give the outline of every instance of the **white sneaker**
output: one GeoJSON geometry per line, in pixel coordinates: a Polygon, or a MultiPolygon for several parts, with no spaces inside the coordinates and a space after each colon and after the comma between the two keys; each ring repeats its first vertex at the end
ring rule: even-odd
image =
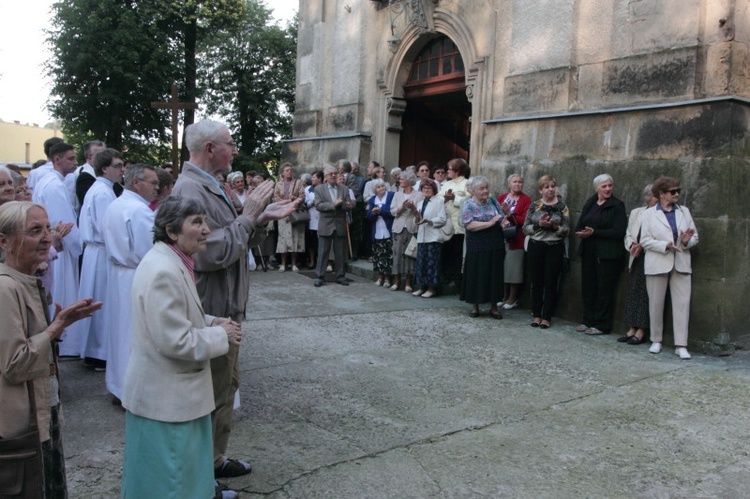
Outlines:
{"type": "Polygon", "coordinates": [[[328,265],[326,269],[326,272],[333,272],[333,269],[331,265],[328,265]]]}
{"type": "Polygon", "coordinates": [[[419,296],[423,294],[424,292],[424,290],[420,289],[418,289],[412,293],[412,296],[419,296]]]}
{"type": "Polygon", "coordinates": [[[496,304],[498,308],[500,308],[504,306],[506,302],[504,301],[499,301],[501,302],[497,302],[497,304],[496,304]]]}
{"type": "Polygon", "coordinates": [[[653,342],[649,349],[649,352],[653,354],[658,354],[661,352],[662,346],[660,342],[653,342]]]}
{"type": "Polygon", "coordinates": [[[399,285],[397,284],[393,284],[390,288],[391,291],[397,291],[399,289],[399,285]]]}
{"type": "Polygon", "coordinates": [[[514,309],[518,307],[518,303],[516,302],[511,304],[510,303],[506,303],[501,307],[505,310],[510,310],[514,309]]]}
{"type": "Polygon", "coordinates": [[[295,272],[299,272],[299,268],[295,265],[292,266],[292,271],[295,272]]]}
{"type": "Polygon", "coordinates": [[[379,279],[374,282],[374,285],[378,286],[382,286],[383,285],[383,281],[380,279],[379,279]]]}
{"type": "Polygon", "coordinates": [[[422,294],[422,298],[430,298],[434,296],[436,294],[431,291],[428,290],[428,291],[422,294]]]}
{"type": "Polygon", "coordinates": [[[286,270],[286,269],[285,265],[283,265],[279,267],[278,271],[281,272],[285,272],[286,270]]]}
{"type": "Polygon", "coordinates": [[[391,286],[391,284],[389,280],[384,280],[383,283],[383,287],[390,288],[391,286]]]}
{"type": "Polygon", "coordinates": [[[680,358],[684,360],[691,359],[691,356],[685,347],[677,347],[675,350],[675,354],[679,356],[680,358]]]}

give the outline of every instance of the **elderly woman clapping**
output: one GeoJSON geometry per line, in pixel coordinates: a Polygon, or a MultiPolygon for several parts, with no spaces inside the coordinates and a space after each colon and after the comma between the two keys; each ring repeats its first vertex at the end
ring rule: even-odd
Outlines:
{"type": "Polygon", "coordinates": [[[524,257],[525,235],[522,229],[528,209],[531,204],[531,198],[523,192],[524,181],[521,175],[513,173],[507,179],[509,192],[499,195],[497,199],[507,217],[503,222],[504,227],[517,227],[515,236],[506,240],[506,253],[504,271],[504,284],[503,297],[501,301],[504,310],[515,309],[518,305],[518,293],[520,286],[523,282],[524,266],[524,257]]]}
{"type": "Polygon", "coordinates": [[[641,244],[645,252],[644,269],[648,294],[652,346],[648,350],[656,355],[661,351],[663,336],[663,316],[666,293],[669,287],[672,304],[673,327],[675,352],[682,360],[692,358],[687,349],[690,299],[691,291],[691,260],[690,249],[698,244],[698,232],[689,210],[678,203],[681,189],[679,181],[671,177],[661,177],[654,182],[652,192],[659,201],[655,206],[646,210],[643,214],[641,244]]]}
{"type": "Polygon", "coordinates": [[[411,171],[407,170],[401,174],[400,189],[395,195],[391,205],[391,213],[395,217],[392,228],[393,236],[393,246],[394,282],[390,289],[395,292],[400,288],[402,275],[405,279],[404,290],[409,293],[413,292],[412,285],[412,275],[414,271],[415,259],[405,254],[408,245],[412,237],[417,231],[413,213],[416,205],[422,198],[422,194],[413,187],[417,181],[416,175],[411,171]]]}
{"type": "Polygon", "coordinates": [[[227,319],[205,315],[194,282],[194,254],[205,249],[208,232],[203,205],[193,199],[170,197],[161,204],[154,223],[154,246],[143,258],[136,271],[132,288],[132,351],[127,368],[122,403],[127,410],[122,495],[128,497],[213,497],[215,493],[212,434],[210,414],[215,407],[210,366],[210,359],[226,354],[230,343],[238,345],[242,336],[239,324],[227,319]]]}
{"type": "Polygon", "coordinates": [[[559,197],[557,193],[556,180],[547,174],[538,179],[537,184],[541,198],[532,203],[526,215],[523,230],[528,238],[528,254],[531,282],[532,319],[531,326],[546,329],[551,326],[551,319],[556,307],[559,276],[562,269],[565,239],[568,235],[570,226],[569,210],[559,197]]]}
{"type": "Polygon", "coordinates": [[[373,263],[373,270],[378,273],[378,278],[374,283],[379,286],[391,287],[390,280],[393,261],[393,244],[391,232],[394,218],[391,212],[391,207],[394,195],[394,191],[387,191],[386,183],[380,178],[373,181],[375,194],[367,202],[366,218],[371,222],[371,232],[373,263]]]}
{"type": "Polygon", "coordinates": [[[580,252],[581,260],[581,283],[583,307],[583,321],[575,330],[591,335],[609,334],[612,328],[614,312],[614,297],[625,254],[622,243],[627,227],[625,204],[613,195],[614,185],[612,177],[606,173],[594,178],[593,183],[595,194],[586,201],[582,209],[576,228],[576,235],[581,238],[580,252]]]}
{"type": "MultiPolygon", "coordinates": [[[[32,392],[35,405],[35,416],[42,448],[44,476],[37,477],[38,490],[23,490],[19,497],[66,497],[66,483],[59,414],[60,408],[56,345],[66,327],[100,309],[103,303],[87,299],[78,301],[63,309],[57,304],[55,318],[50,322],[45,294],[35,275],[41,265],[47,262],[53,239],[46,210],[40,205],[26,202],[9,201],[0,207],[0,252],[4,256],[0,267],[0,313],[3,323],[0,335],[0,440],[18,436],[29,430],[32,392]]],[[[11,471],[11,464],[3,463],[4,471],[11,471]]]]}
{"type": "Polygon", "coordinates": [[[505,252],[502,225],[505,216],[501,207],[494,198],[490,196],[488,180],[483,176],[476,176],[468,180],[467,188],[473,196],[462,204],[461,220],[466,232],[466,255],[464,261],[464,273],[461,283],[460,298],[473,305],[469,315],[473,317],[479,317],[479,303],[491,303],[490,316],[497,319],[501,319],[497,304],[502,296],[505,252]]]}

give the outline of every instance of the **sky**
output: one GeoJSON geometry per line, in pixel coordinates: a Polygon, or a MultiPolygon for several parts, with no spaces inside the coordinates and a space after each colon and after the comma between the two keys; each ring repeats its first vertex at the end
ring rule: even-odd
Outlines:
{"type": "MultiPolygon", "coordinates": [[[[35,124],[43,126],[53,120],[44,107],[49,97],[50,81],[45,78],[42,65],[50,53],[45,42],[46,36],[43,31],[51,18],[51,7],[55,0],[0,0],[0,119],[7,122],[18,121],[23,124],[35,124]]],[[[265,5],[272,9],[275,18],[284,21],[291,19],[298,9],[299,0],[264,0],[265,5]]]]}

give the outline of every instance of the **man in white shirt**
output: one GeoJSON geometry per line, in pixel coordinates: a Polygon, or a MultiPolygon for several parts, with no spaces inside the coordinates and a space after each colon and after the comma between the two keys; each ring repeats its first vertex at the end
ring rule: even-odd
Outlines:
{"type": "MultiPolygon", "coordinates": [[[[122,176],[123,162],[121,154],[113,149],[104,149],[92,157],[93,169],[97,177],[84,199],[79,219],[79,227],[84,246],[83,259],[79,289],[79,297],[95,297],[96,301],[107,302],[107,256],[104,238],[104,217],[109,205],[117,198],[112,185],[121,181],[122,176]]],[[[82,356],[87,364],[97,370],[103,370],[106,364],[109,336],[108,327],[105,321],[105,312],[101,310],[75,324],[80,329],[83,342],[82,356]]]]}
{"type": "Polygon", "coordinates": [[[62,138],[56,137],[51,137],[44,142],[44,151],[47,162],[40,166],[31,170],[27,178],[27,185],[30,189],[34,189],[39,179],[53,170],[53,165],[50,150],[53,145],[64,142],[62,138]]]}
{"type": "Polygon", "coordinates": [[[106,374],[106,383],[108,391],[116,397],[115,404],[121,398],[125,374],[130,352],[131,330],[131,289],[135,271],[141,260],[153,245],[153,235],[154,213],[148,206],[158,195],[158,178],[154,168],[146,165],[136,164],[130,166],[125,174],[125,190],[122,195],[111,203],[105,212],[103,225],[104,241],[108,257],[107,268],[107,299],[103,307],[109,338],[106,374]]]}
{"type": "MultiPolygon", "coordinates": [[[[49,307],[52,315],[55,311],[55,303],[59,303],[63,308],[78,300],[78,283],[79,274],[78,259],[82,252],[82,243],[76,222],[77,218],[64,185],[64,177],[72,172],[76,166],[76,155],[73,146],[59,141],[49,149],[53,164],[53,170],[38,179],[33,192],[33,201],[44,206],[53,227],[60,222],[65,223],[72,223],[73,227],[62,241],[62,250],[58,252],[58,258],[50,263],[53,281],[51,292],[52,302],[49,307]]],[[[78,356],[81,352],[81,339],[76,328],[68,328],[62,336],[59,352],[63,356],[78,356]]]]}
{"type": "Polygon", "coordinates": [[[93,157],[99,152],[106,148],[106,144],[101,141],[92,141],[85,144],[83,151],[86,162],[65,178],[65,185],[69,192],[76,213],[79,213],[84,200],[85,195],[88,190],[94,183],[96,176],[93,165],[93,157]],[[81,190],[76,190],[79,182],[81,183],[81,190]]]}

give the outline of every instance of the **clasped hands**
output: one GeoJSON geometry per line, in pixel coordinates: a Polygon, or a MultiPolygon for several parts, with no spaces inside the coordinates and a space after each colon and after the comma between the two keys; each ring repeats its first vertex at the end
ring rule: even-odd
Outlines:
{"type": "Polygon", "coordinates": [[[216,317],[211,324],[213,326],[219,326],[223,328],[227,335],[229,343],[239,347],[243,335],[240,324],[228,318],[224,318],[216,317]]]}
{"type": "MultiPolygon", "coordinates": [[[[682,245],[682,246],[686,246],[695,233],[695,229],[690,228],[685,231],[680,232],[679,241],[682,245]]],[[[679,246],[675,245],[672,241],[669,241],[666,247],[667,251],[672,250],[682,253],[683,249],[679,246]]]]}

